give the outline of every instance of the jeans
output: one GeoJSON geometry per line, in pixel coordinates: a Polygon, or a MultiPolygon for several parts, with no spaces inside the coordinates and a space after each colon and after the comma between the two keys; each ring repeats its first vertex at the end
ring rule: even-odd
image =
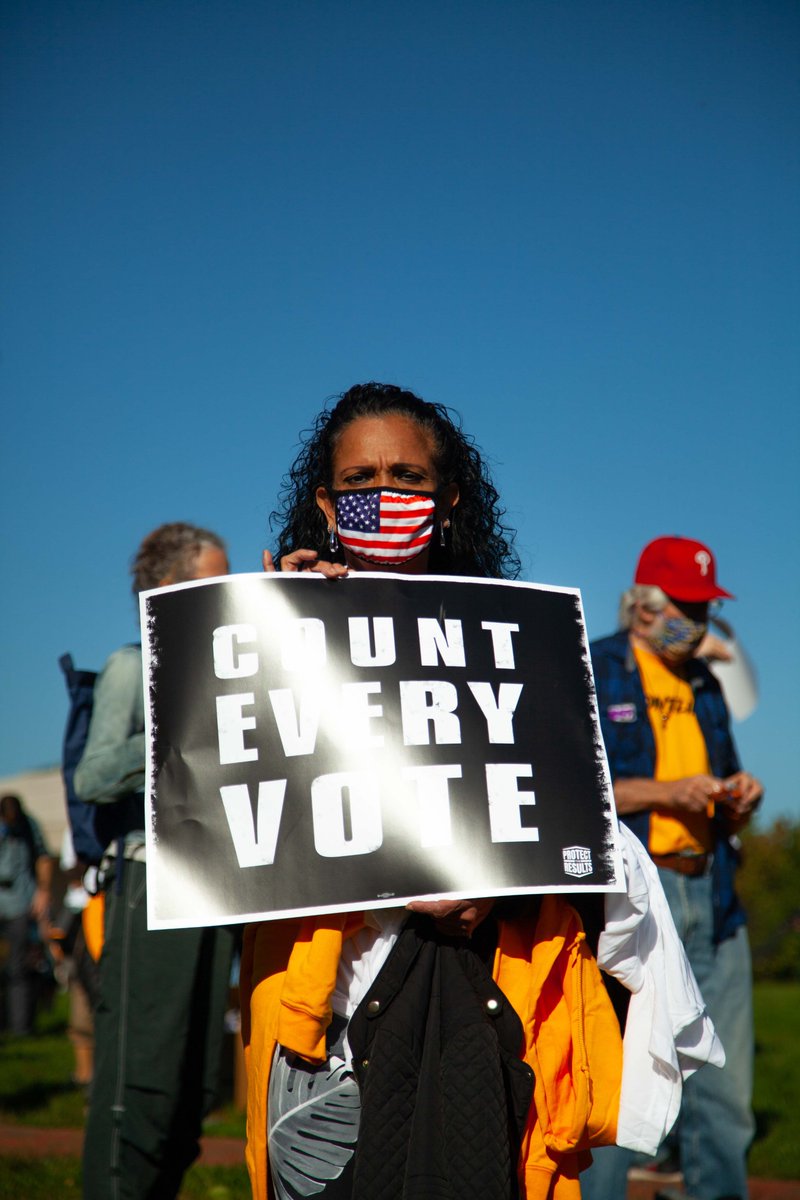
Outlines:
{"type": "MultiPolygon", "coordinates": [[[[680,1114],[675,1128],[687,1196],[694,1200],[747,1199],[746,1154],[756,1128],[751,1108],[753,1056],[752,987],[749,944],[745,927],[739,927],[735,935],[714,947],[713,938],[712,880],[709,876],[691,877],[661,868],[659,874],[679,934],[709,1012],[726,1052],[726,1067],[703,1066],[684,1082],[680,1114]]],[[[642,1157],[620,1147],[607,1147],[593,1153],[594,1165],[580,1178],[584,1200],[625,1200],[627,1167],[642,1157]]]]}
{"type": "Polygon", "coordinates": [[[662,869],[658,870],[674,920],[711,1017],[726,1052],[725,1068],[703,1067],[685,1082],[677,1130],[681,1164],[687,1193],[698,1200],[747,1196],[746,1156],[756,1128],[751,1106],[753,1066],[752,978],[749,943],[746,928],[740,925],[734,936],[714,946],[712,940],[712,900],[710,876],[693,878],[662,869]]]}

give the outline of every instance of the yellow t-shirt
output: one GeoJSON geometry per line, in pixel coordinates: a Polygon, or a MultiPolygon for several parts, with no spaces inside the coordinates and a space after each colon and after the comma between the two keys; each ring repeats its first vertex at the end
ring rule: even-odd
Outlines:
{"type": "MultiPolygon", "coordinates": [[[[655,780],[667,782],[693,775],[711,773],[706,745],[694,709],[694,696],[690,684],[664,664],[659,657],[635,645],[634,652],[639,670],[656,747],[655,780]]],[[[679,851],[702,852],[710,850],[713,843],[710,820],[714,808],[710,805],[707,813],[677,813],[659,808],[651,810],[649,852],[655,855],[671,854],[679,851]]]]}

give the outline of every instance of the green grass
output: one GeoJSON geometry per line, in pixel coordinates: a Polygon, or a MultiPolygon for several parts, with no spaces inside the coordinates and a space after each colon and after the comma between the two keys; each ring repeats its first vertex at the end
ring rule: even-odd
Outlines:
{"type": "MultiPolygon", "coordinates": [[[[800,983],[761,983],[755,986],[756,1042],[755,1087],[756,1138],[750,1156],[750,1174],[755,1177],[800,1180],[800,983]]],[[[0,1038],[0,1122],[42,1127],[81,1127],[84,1119],[84,1095],[71,1086],[72,1051],[66,1036],[66,998],[57,997],[51,1012],[39,1018],[36,1036],[21,1040],[0,1038]]],[[[80,1166],[74,1159],[32,1159],[16,1156],[0,1157],[0,1196],[24,1196],[28,1200],[80,1197],[80,1166]]],[[[244,1167],[195,1167],[187,1173],[181,1195],[182,1200],[249,1200],[250,1191],[244,1167]]],[[[216,1112],[206,1125],[207,1135],[244,1136],[244,1116],[229,1105],[216,1112]]]]}
{"type": "MultiPolygon", "coordinates": [[[[62,1200],[79,1200],[81,1193],[81,1173],[78,1161],[66,1158],[33,1159],[16,1156],[0,1157],[0,1196],[25,1198],[25,1200],[52,1200],[55,1196],[62,1200]]],[[[244,1167],[194,1167],[185,1175],[179,1200],[251,1200],[251,1191],[244,1167]]]]}
{"type": "MultiPolygon", "coordinates": [[[[0,1123],[50,1128],[81,1128],[86,1114],[84,1093],[70,1082],[73,1060],[72,1049],[66,1035],[68,1003],[65,995],[56,995],[52,1009],[39,1015],[34,1036],[21,1039],[0,1036],[0,1123]]],[[[227,1102],[211,1115],[206,1123],[204,1131],[208,1136],[244,1137],[245,1117],[227,1102]]]]}
{"type": "Polygon", "coordinates": [[[52,1197],[62,1197],[66,1200],[79,1200],[81,1193],[81,1174],[78,1160],[57,1158],[37,1159],[9,1156],[0,1158],[0,1197],[24,1197],[28,1200],[47,1200],[52,1197]]]}
{"type": "Polygon", "coordinates": [[[50,1011],[39,1015],[34,1036],[26,1038],[0,1037],[0,1123],[54,1128],[75,1128],[84,1125],[84,1094],[72,1085],[70,1078],[73,1065],[72,1047],[66,1036],[67,1014],[67,996],[57,995],[50,1011]]]}
{"type": "Polygon", "coordinates": [[[756,1040],[754,1104],[757,1130],[749,1161],[749,1170],[753,1177],[800,1180],[800,983],[782,983],[760,982],[754,988],[756,1040]]]}
{"type": "MultiPolygon", "coordinates": [[[[56,995],[51,1011],[39,1015],[34,1036],[22,1040],[0,1035],[0,1124],[16,1124],[44,1128],[82,1128],[85,1117],[85,1099],[82,1091],[71,1084],[70,1077],[73,1065],[72,1049],[67,1037],[67,997],[56,995]]],[[[14,1154],[0,1157],[0,1197],[23,1197],[27,1200],[50,1200],[54,1197],[79,1200],[81,1193],[81,1172],[78,1160],[63,1157],[29,1158],[14,1154]]],[[[180,1194],[181,1200],[250,1200],[251,1193],[244,1163],[240,1166],[195,1166],[186,1173],[180,1194]]],[[[245,1116],[227,1103],[208,1118],[204,1131],[207,1136],[244,1137],[245,1116]]]]}

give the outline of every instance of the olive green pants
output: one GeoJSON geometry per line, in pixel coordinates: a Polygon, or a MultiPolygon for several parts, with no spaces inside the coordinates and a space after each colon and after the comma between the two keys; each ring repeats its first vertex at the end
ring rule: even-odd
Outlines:
{"type": "Polygon", "coordinates": [[[95,1066],[83,1156],[83,1200],[175,1200],[185,1170],[198,1155],[202,1121],[214,1104],[223,1035],[223,1021],[228,991],[232,944],[230,931],[220,928],[148,931],[146,924],[146,884],[144,863],[124,861],[120,889],[113,880],[107,891],[105,944],[100,962],[100,998],[95,1014],[95,1066]]]}

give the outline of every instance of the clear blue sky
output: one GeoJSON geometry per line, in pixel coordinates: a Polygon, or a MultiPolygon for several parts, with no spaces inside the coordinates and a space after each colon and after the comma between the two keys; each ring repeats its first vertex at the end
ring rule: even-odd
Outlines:
{"type": "Polygon", "coordinates": [[[183,519],[209,525],[228,538],[234,571],[257,569],[281,475],[292,459],[298,434],[328,396],[369,378],[399,383],[456,408],[493,462],[530,580],[582,587],[591,636],[609,632],[640,547],[653,536],[676,531],[708,541],[718,555],[721,582],[740,598],[726,609],[761,673],[762,704],[736,732],[745,763],[769,785],[764,817],[800,814],[798,778],[798,445],[800,386],[800,159],[800,9],[795,2],[719,0],[434,0],[382,1],[6,0],[2,15],[3,301],[0,346],[4,418],[2,619],[5,686],[0,775],[57,761],[66,702],[56,658],[69,648],[80,665],[98,667],[116,646],[137,636],[127,565],[142,535],[161,521],[183,519]]]}

